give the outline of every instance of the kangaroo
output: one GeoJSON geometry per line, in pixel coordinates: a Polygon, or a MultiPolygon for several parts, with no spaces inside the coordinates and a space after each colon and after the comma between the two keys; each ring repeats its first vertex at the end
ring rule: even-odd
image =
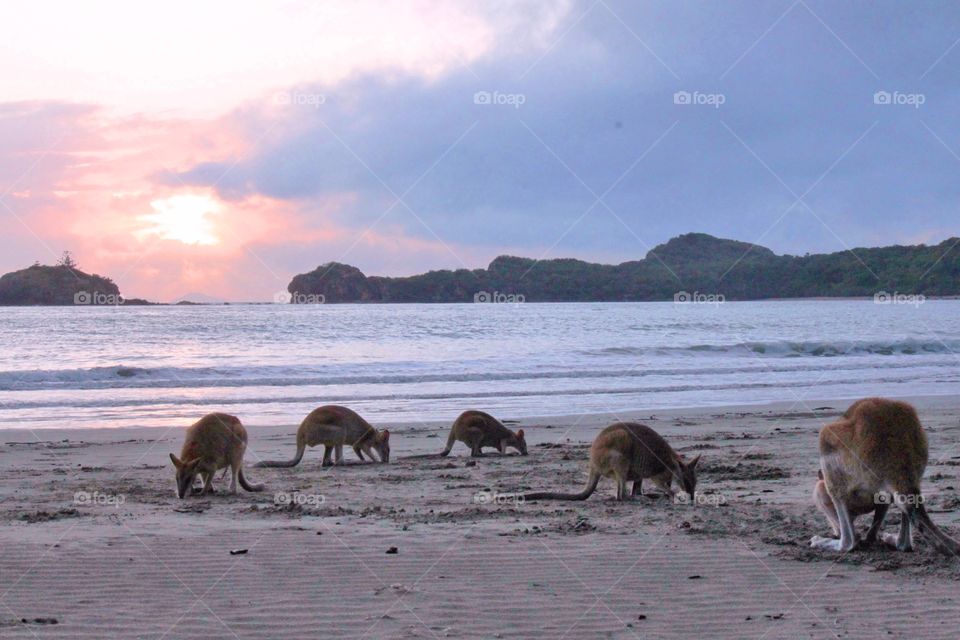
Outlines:
{"type": "Polygon", "coordinates": [[[237,417],[222,413],[212,413],[203,417],[187,429],[180,457],[170,453],[170,458],[176,469],[177,496],[182,500],[186,495],[188,490],[201,494],[212,493],[214,474],[220,469],[229,467],[232,473],[230,493],[237,494],[237,481],[247,491],[254,492],[264,490],[264,485],[252,485],[247,482],[242,469],[244,455],[247,443],[247,432],[237,417]],[[199,474],[204,482],[202,490],[195,489],[194,481],[199,474]]]}
{"type": "Polygon", "coordinates": [[[667,493],[673,495],[685,490],[693,499],[697,483],[696,469],[700,459],[699,455],[689,462],[685,462],[658,433],[648,426],[636,423],[620,422],[609,425],[600,432],[591,446],[588,482],[582,492],[575,494],[541,492],[526,494],[525,499],[585,500],[594,493],[601,477],[612,477],[617,483],[616,500],[624,501],[642,493],[642,480],[649,479],[667,493]],[[629,480],[634,483],[630,494],[626,493],[629,480]],[[676,487],[671,486],[672,481],[676,483],[676,487]]]}
{"type": "Polygon", "coordinates": [[[913,550],[912,526],[929,536],[935,547],[942,553],[955,554],[960,550],[960,544],[948,536],[933,523],[925,508],[920,490],[921,481],[928,459],[927,439],[914,408],[907,403],[878,398],[867,398],[855,402],[840,419],[823,427],[819,437],[821,472],[814,493],[815,503],[828,519],[837,538],[814,536],[811,540],[811,547],[830,551],[849,552],[857,546],[858,540],[853,524],[855,517],[873,512],[874,519],[867,536],[868,542],[875,540],[890,504],[895,506],[902,512],[899,533],[882,535],[881,541],[901,551],[913,550]]]}
{"type": "Polygon", "coordinates": [[[372,452],[376,450],[382,463],[388,463],[390,454],[390,432],[386,430],[379,431],[355,412],[345,407],[334,405],[326,405],[313,410],[300,424],[297,434],[297,449],[293,459],[286,461],[265,461],[258,463],[256,467],[293,467],[300,463],[306,448],[323,444],[325,448],[322,466],[331,466],[331,453],[335,450],[335,464],[339,465],[343,464],[343,444],[350,445],[362,462],[364,451],[372,461],[377,461],[372,452]]]}
{"type": "Polygon", "coordinates": [[[513,432],[492,416],[484,412],[473,410],[466,410],[453,423],[445,448],[439,455],[448,456],[457,440],[461,441],[471,448],[471,457],[482,457],[482,447],[495,447],[501,454],[505,454],[508,446],[514,448],[522,455],[527,456],[528,452],[523,429],[513,432]]]}

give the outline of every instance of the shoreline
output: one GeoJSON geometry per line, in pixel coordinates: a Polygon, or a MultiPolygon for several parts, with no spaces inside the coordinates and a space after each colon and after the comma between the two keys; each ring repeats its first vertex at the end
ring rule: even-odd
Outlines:
{"type": "MultiPolygon", "coordinates": [[[[384,301],[367,301],[298,303],[294,302],[278,304],[272,301],[242,301],[196,302],[187,301],[161,302],[146,301],[142,298],[135,297],[118,304],[96,305],[92,308],[117,308],[128,307],[133,308],[144,307],[148,308],[165,307],[181,308],[198,307],[248,306],[313,307],[355,305],[359,306],[380,305],[446,305],[491,304],[471,300],[402,302],[384,301]]],[[[724,299],[721,304],[733,303],[827,301],[875,301],[875,294],[859,296],[826,296],[763,298],[740,298],[724,299]]],[[[650,300],[524,300],[521,304],[623,304],[656,303],[689,304],[669,298],[650,300]]],[[[83,308],[89,305],[65,304],[0,304],[0,308],[83,308]]],[[[956,300],[960,299],[960,295],[942,295],[910,294],[908,295],[921,295],[924,301],[956,300]]]]}
{"type": "MultiPolygon", "coordinates": [[[[643,421],[654,415],[666,419],[682,416],[700,416],[713,412],[734,413],[738,412],[751,413],[795,410],[803,412],[834,404],[834,413],[824,412],[825,417],[840,413],[859,397],[849,397],[785,400],[767,402],[688,406],[653,409],[638,408],[615,412],[611,411],[573,414],[542,414],[527,416],[496,415],[497,418],[511,425],[527,428],[553,422],[557,422],[604,426],[615,421],[643,421]]],[[[95,436],[90,440],[101,441],[109,434],[127,438],[137,435],[142,437],[170,432],[179,433],[191,425],[186,423],[177,426],[60,427],[31,429],[23,427],[0,427],[0,444],[16,441],[23,442],[36,442],[34,435],[48,434],[53,439],[82,435],[95,436]]],[[[456,416],[452,414],[449,421],[436,420],[370,421],[377,428],[388,428],[401,434],[424,429],[440,429],[451,425],[456,416]]],[[[914,404],[922,415],[924,408],[945,408],[954,405],[956,395],[943,395],[885,396],[914,404]]],[[[279,432],[295,432],[299,424],[299,418],[288,424],[257,425],[244,423],[252,440],[255,433],[273,437],[279,432]]],[[[209,412],[221,410],[230,413],[229,409],[210,407],[209,412]]],[[[465,407],[484,410],[482,405],[465,407]]],[[[198,412],[196,420],[203,416],[198,412]]]]}

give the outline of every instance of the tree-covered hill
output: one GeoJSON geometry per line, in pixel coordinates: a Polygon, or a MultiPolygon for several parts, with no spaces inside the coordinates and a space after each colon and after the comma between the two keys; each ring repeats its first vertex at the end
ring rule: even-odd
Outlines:
{"type": "Polygon", "coordinates": [[[620,301],[671,300],[679,292],[721,295],[728,300],[781,298],[871,296],[881,291],[932,296],[960,296],[960,239],[954,237],[934,246],[921,245],[854,249],[835,253],[801,256],[777,255],[767,248],[738,241],[721,239],[705,234],[693,233],[679,236],[652,249],[645,258],[616,265],[595,264],[573,259],[536,260],[510,256],[499,256],[485,269],[440,270],[409,277],[366,276],[355,267],[338,263],[327,263],[310,272],[294,277],[288,288],[291,294],[323,296],[326,302],[471,302],[479,295],[522,296],[525,301],[620,301]]]}

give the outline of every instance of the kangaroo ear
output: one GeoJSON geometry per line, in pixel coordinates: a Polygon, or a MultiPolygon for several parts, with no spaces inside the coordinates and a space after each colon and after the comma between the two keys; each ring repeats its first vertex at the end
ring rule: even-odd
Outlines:
{"type": "Polygon", "coordinates": [[[172,462],[175,467],[179,469],[183,466],[183,462],[176,456],[172,453],[169,454],[169,455],[172,462]]]}
{"type": "Polygon", "coordinates": [[[516,433],[516,437],[519,439],[524,439],[524,431],[521,427],[516,433]]]}
{"type": "Polygon", "coordinates": [[[697,455],[694,459],[687,464],[688,467],[692,469],[696,467],[701,458],[701,455],[697,455]]]}

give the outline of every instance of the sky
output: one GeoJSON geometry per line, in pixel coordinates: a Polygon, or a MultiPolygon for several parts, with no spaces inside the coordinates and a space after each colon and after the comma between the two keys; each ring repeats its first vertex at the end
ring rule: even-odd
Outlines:
{"type": "Polygon", "coordinates": [[[0,4],[0,272],[54,261],[69,249],[83,270],[113,277],[125,296],[168,302],[195,293],[230,301],[268,301],[296,275],[333,260],[354,265],[369,275],[407,275],[440,268],[480,268],[501,253],[539,258],[572,257],[609,264],[638,259],[668,238],[694,231],[761,244],[779,253],[801,254],[894,244],[937,243],[960,234],[960,75],[960,7],[950,2],[770,0],[745,2],[558,0],[507,2],[347,1],[59,2],[0,4]]]}

